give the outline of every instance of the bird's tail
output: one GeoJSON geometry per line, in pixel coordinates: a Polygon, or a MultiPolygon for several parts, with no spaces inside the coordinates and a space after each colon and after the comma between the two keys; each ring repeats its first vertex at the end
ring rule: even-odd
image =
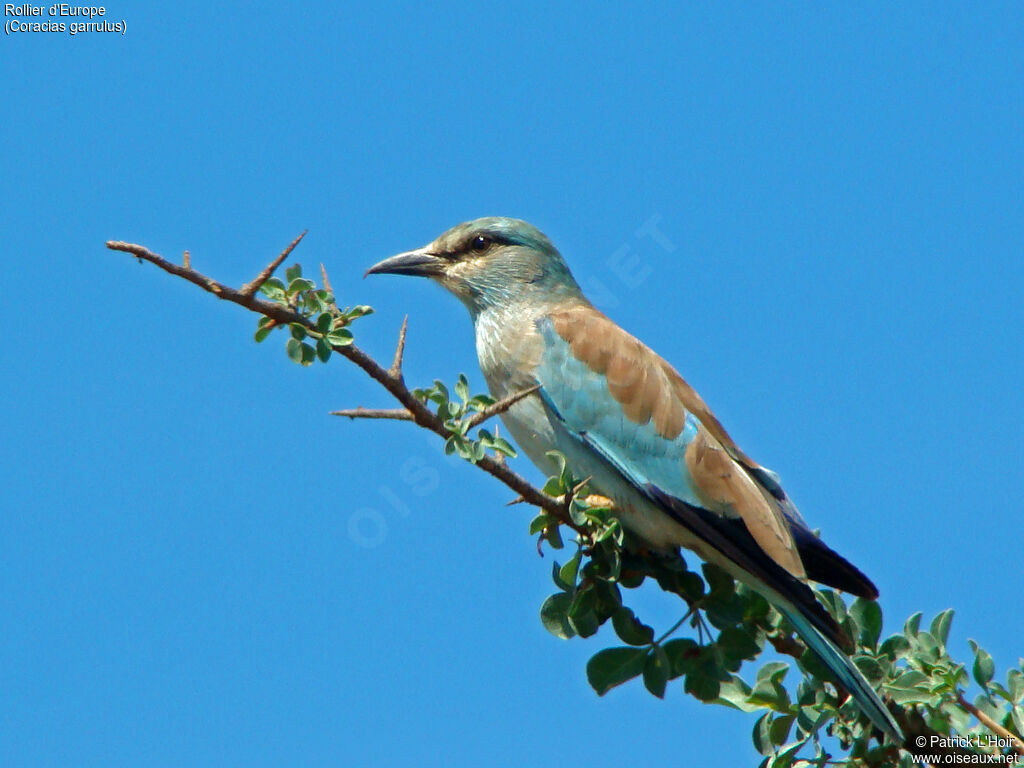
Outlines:
{"type": "Polygon", "coordinates": [[[811,651],[817,655],[842,685],[858,703],[863,713],[880,729],[892,738],[895,743],[902,745],[904,741],[903,733],[891,714],[876,692],[848,656],[811,624],[809,620],[793,606],[777,605],[779,609],[793,625],[799,635],[811,651]]]}

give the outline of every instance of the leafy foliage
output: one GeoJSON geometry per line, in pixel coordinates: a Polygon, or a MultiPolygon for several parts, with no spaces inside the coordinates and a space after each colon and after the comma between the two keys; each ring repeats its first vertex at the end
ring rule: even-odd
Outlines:
{"type": "MultiPolygon", "coordinates": [[[[337,307],[333,293],[325,288],[318,288],[313,281],[302,277],[302,268],[299,263],[287,268],[285,282],[273,276],[266,280],[260,288],[261,293],[271,301],[292,310],[311,321],[312,328],[293,322],[288,327],[290,335],[286,345],[287,356],[294,362],[307,366],[319,360],[325,364],[330,358],[334,347],[348,346],[354,341],[350,326],[356,319],[373,313],[372,307],[362,305],[341,309],[337,307]]],[[[262,316],[254,336],[256,342],[264,341],[275,328],[281,328],[270,317],[262,316]]]]}
{"type": "Polygon", "coordinates": [[[467,460],[474,463],[482,459],[489,450],[507,457],[514,457],[518,454],[507,441],[482,428],[477,431],[475,438],[470,435],[473,417],[481,413],[495,402],[490,396],[483,394],[471,396],[466,375],[460,374],[455,386],[456,399],[452,401],[448,388],[437,379],[431,387],[413,390],[413,395],[422,402],[435,404],[437,414],[453,434],[447,439],[444,448],[447,454],[455,453],[467,460]]]}
{"type": "MultiPolygon", "coordinates": [[[[712,565],[702,565],[703,579],[688,569],[682,557],[637,554],[608,509],[587,507],[585,484],[577,485],[561,458],[561,474],[549,479],[544,491],[554,495],[570,494],[573,520],[586,529],[575,538],[576,552],[566,565],[554,564],[552,578],[558,590],[541,607],[542,624],[559,638],[591,637],[610,619],[613,632],[623,644],[598,651],[587,664],[587,679],[599,695],[637,678],[651,694],[663,698],[671,681],[682,678],[684,691],[702,701],[760,714],[751,734],[755,748],[765,756],[761,766],[776,768],[795,765],[915,766],[910,754],[880,743],[870,723],[834,683],[818,658],[806,650],[784,618],[759,594],[712,565]],[[679,595],[689,608],[661,637],[624,604],[622,590],[635,589],[650,577],[664,590],[679,595]],[[751,683],[739,675],[743,663],[757,659],[769,644],[780,654],[792,656],[803,677],[793,691],[784,684],[791,663],[773,660],[759,666],[751,683]],[[845,760],[831,754],[826,736],[849,753],[845,760]],[[697,637],[672,637],[687,625],[697,637]]],[[[897,704],[912,710],[906,716],[908,736],[929,755],[928,746],[958,744],[964,753],[1009,752],[1011,741],[990,741],[992,733],[981,725],[972,728],[962,697],[970,682],[965,666],[952,660],[946,647],[954,610],[945,610],[933,619],[928,631],[920,630],[921,614],[912,615],[902,631],[880,642],[883,616],[877,602],[857,598],[849,605],[833,590],[817,589],[820,601],[857,644],[853,659],[867,679],[897,704]]],[[[1006,686],[993,682],[994,665],[990,655],[971,641],[975,656],[972,675],[983,692],[975,707],[1019,739],[1024,723],[1024,667],[1009,670],[1006,686]]],[[[564,549],[558,521],[544,512],[533,520],[529,530],[557,549],[564,549]]]]}

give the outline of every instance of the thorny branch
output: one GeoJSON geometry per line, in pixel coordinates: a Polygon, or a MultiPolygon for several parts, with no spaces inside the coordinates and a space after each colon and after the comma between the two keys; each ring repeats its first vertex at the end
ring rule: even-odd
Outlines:
{"type": "Polygon", "coordinates": [[[345,409],[328,412],[332,415],[347,417],[351,419],[359,418],[372,419],[384,419],[408,421],[414,421],[414,416],[410,411],[403,409],[371,409],[360,406],[352,409],[345,409]]]}
{"type": "MultiPolygon", "coordinates": [[[[470,417],[466,423],[466,429],[472,429],[494,416],[504,412],[516,403],[542,388],[539,384],[508,396],[494,403],[470,417]]],[[[330,412],[330,415],[347,417],[351,419],[359,418],[372,419],[387,419],[407,421],[414,420],[414,416],[410,411],[403,409],[373,409],[361,407],[350,409],[344,409],[330,412]]],[[[405,322],[403,326],[398,349],[396,353],[396,361],[400,360],[400,356],[405,336],[405,322]]],[[[398,369],[393,365],[389,372],[393,375],[400,375],[400,361],[398,369]]]]}
{"type": "MultiPolygon", "coordinates": [[[[259,298],[255,293],[304,237],[305,231],[251,281],[238,290],[223,284],[193,269],[190,264],[178,265],[140,245],[121,241],[107,241],[108,249],[124,252],[151,263],[169,273],[193,283],[221,299],[234,303],[270,318],[277,324],[298,324],[310,330],[317,330],[312,322],[298,313],[282,305],[259,298]]],[[[453,434],[439,417],[417,398],[405,384],[402,372],[402,363],[408,319],[403,322],[391,367],[387,369],[354,344],[341,346],[332,345],[333,352],[348,359],[385,388],[404,407],[393,411],[354,409],[334,413],[352,418],[389,418],[412,421],[446,439],[453,434]]],[[[502,461],[486,455],[475,464],[499,480],[530,504],[541,508],[580,534],[586,530],[573,522],[568,514],[564,500],[546,495],[502,461]]],[[[500,401],[474,417],[476,424],[502,411],[533,392],[524,391],[500,401]]]]}

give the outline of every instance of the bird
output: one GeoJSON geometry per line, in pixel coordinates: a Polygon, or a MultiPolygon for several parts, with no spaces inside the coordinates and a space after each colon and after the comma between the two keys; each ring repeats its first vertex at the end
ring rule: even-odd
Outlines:
{"type": "Polygon", "coordinates": [[[498,400],[535,387],[535,391],[500,414],[515,443],[544,474],[558,474],[552,451],[561,452],[577,477],[589,477],[590,490],[611,500],[621,524],[653,551],[672,552],[684,547],[758,591],[788,619],[799,635],[858,703],[865,716],[899,745],[903,740],[901,729],[875,690],[847,655],[850,639],[816,599],[807,581],[815,581],[872,601],[880,594],[870,579],[815,535],[782,487],[778,475],[753,460],[739,448],[694,388],[664,359],[593,306],[585,296],[559,251],[540,230],[519,218],[485,217],[455,225],[425,246],[385,258],[365,273],[428,277],[456,296],[467,307],[474,326],[477,357],[492,397],[498,400]]]}

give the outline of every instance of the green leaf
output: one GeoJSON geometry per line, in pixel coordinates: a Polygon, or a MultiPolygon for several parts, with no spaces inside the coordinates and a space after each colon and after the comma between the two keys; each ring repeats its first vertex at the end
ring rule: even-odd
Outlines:
{"type": "Polygon", "coordinates": [[[849,613],[858,627],[858,642],[862,645],[872,649],[876,648],[882,627],[882,613],[877,601],[857,597],[850,607],[849,613]]]}
{"type": "Polygon", "coordinates": [[[346,310],[345,315],[350,319],[356,319],[360,317],[366,316],[374,313],[374,309],[368,305],[358,305],[346,310]]]}
{"type": "Polygon", "coordinates": [[[316,353],[314,347],[307,343],[303,342],[301,344],[301,364],[307,366],[313,363],[316,358],[316,353]]]}
{"type": "Polygon", "coordinates": [[[708,563],[702,565],[704,577],[709,587],[709,591],[716,594],[716,597],[720,595],[728,595],[733,593],[735,589],[735,582],[733,578],[723,570],[708,563]]]}
{"type": "Polygon", "coordinates": [[[568,621],[568,610],[572,599],[569,594],[563,592],[549,596],[542,605],[540,613],[542,623],[547,630],[558,638],[567,639],[573,637],[575,633],[568,621]]]}
{"type": "Polygon", "coordinates": [[[302,291],[312,290],[315,286],[312,281],[299,277],[297,277],[289,281],[287,292],[290,296],[302,291]]]}
{"type": "MultiPolygon", "coordinates": [[[[772,756],[767,763],[766,768],[790,768],[794,763],[794,759],[799,751],[806,743],[807,739],[803,739],[787,746],[772,756]]],[[[882,764],[877,761],[870,764],[882,764]]],[[[805,762],[801,760],[801,765],[805,762]]],[[[823,763],[818,764],[823,766],[823,763]]]]}
{"type": "Polygon", "coordinates": [[[655,647],[654,652],[648,656],[643,669],[643,682],[648,691],[658,698],[664,698],[669,676],[669,661],[660,647],[655,647]]]}
{"type": "Polygon", "coordinates": [[[984,688],[993,678],[995,669],[994,662],[990,654],[982,648],[976,647],[976,655],[973,667],[973,674],[976,681],[984,688]]]}
{"type": "Polygon", "coordinates": [[[831,719],[835,713],[831,707],[826,705],[816,706],[801,706],[797,720],[798,726],[802,729],[804,733],[812,734],[831,719]]]}
{"type": "Polygon", "coordinates": [[[805,673],[809,674],[821,680],[834,680],[834,674],[823,661],[821,657],[807,649],[802,654],[799,659],[799,664],[805,673]]]}
{"type": "Polygon", "coordinates": [[[302,325],[298,323],[291,323],[289,326],[292,338],[300,341],[305,339],[307,334],[306,328],[302,325]]]}
{"type": "Polygon", "coordinates": [[[254,335],[254,338],[257,343],[264,341],[269,335],[272,332],[273,328],[261,327],[257,329],[254,335]]]}
{"type": "Polygon", "coordinates": [[[724,654],[732,659],[738,660],[755,658],[761,652],[761,646],[749,632],[738,627],[729,627],[721,631],[717,643],[724,654]]]}
{"type": "Polygon", "coordinates": [[[941,656],[941,649],[939,644],[933,636],[928,632],[922,631],[917,634],[916,642],[918,647],[918,656],[923,659],[928,659],[936,662],[941,656]]]}
{"type": "Polygon", "coordinates": [[[830,589],[819,589],[815,590],[816,595],[831,615],[835,618],[838,623],[842,624],[847,619],[847,609],[842,597],[837,591],[830,589]]]}
{"type": "Polygon", "coordinates": [[[546,513],[540,513],[530,522],[529,535],[535,535],[540,533],[549,527],[557,524],[557,519],[546,513]]]}
{"type": "Polygon", "coordinates": [[[1024,697],[1024,673],[1015,669],[1011,669],[1008,674],[1008,689],[1012,702],[1021,702],[1024,697]]]}
{"type": "Polygon", "coordinates": [[[431,399],[438,403],[444,402],[448,402],[450,399],[448,390],[446,386],[442,381],[435,379],[434,385],[431,389],[431,399]]]}
{"type": "Polygon", "coordinates": [[[574,587],[574,582],[573,585],[561,578],[561,571],[562,567],[556,559],[552,564],[552,579],[556,586],[565,591],[571,593],[574,587]]]}
{"type": "Polygon", "coordinates": [[[472,455],[471,460],[475,463],[485,458],[486,454],[486,446],[483,444],[478,442],[473,444],[472,455]]]}
{"type": "Polygon", "coordinates": [[[910,642],[902,635],[893,635],[883,642],[879,649],[879,653],[887,656],[894,661],[906,655],[910,649],[910,642]]]}
{"type": "Polygon", "coordinates": [[[600,626],[600,621],[593,610],[577,613],[570,610],[569,619],[571,625],[580,637],[587,638],[596,634],[600,626]]]}
{"type": "Polygon", "coordinates": [[[786,675],[789,669],[789,665],[785,662],[768,662],[761,666],[756,675],[757,680],[771,680],[778,683],[782,681],[786,675]]]}
{"type": "Polygon", "coordinates": [[[868,680],[874,685],[880,684],[885,678],[885,672],[880,664],[873,657],[863,654],[859,654],[852,659],[857,667],[868,680]]]}
{"type": "Polygon", "coordinates": [[[692,602],[695,602],[704,596],[704,592],[705,582],[698,574],[688,571],[677,576],[677,583],[681,590],[682,594],[692,602]]]}
{"type": "Polygon", "coordinates": [[[753,729],[752,738],[754,747],[760,754],[767,755],[771,754],[774,750],[774,746],[771,739],[771,722],[772,712],[767,712],[758,719],[753,729]]]}
{"type": "Polygon", "coordinates": [[[316,325],[319,332],[326,335],[332,328],[334,320],[333,316],[328,312],[322,312],[316,320],[316,325]]]}
{"type": "Polygon", "coordinates": [[[466,401],[469,399],[469,390],[468,381],[465,375],[460,373],[455,386],[455,390],[456,394],[461,400],[466,401]]]}
{"type": "Polygon", "coordinates": [[[734,626],[742,620],[745,608],[745,599],[736,592],[728,592],[712,589],[704,602],[705,613],[708,620],[715,628],[724,629],[734,626]]]}
{"type": "Polygon", "coordinates": [[[915,612],[906,622],[904,628],[904,634],[909,639],[914,639],[918,633],[922,616],[922,612],[915,612]]]}
{"type": "Polygon", "coordinates": [[[341,328],[330,332],[326,337],[328,342],[335,346],[346,346],[351,344],[353,340],[353,334],[348,328],[341,328]]]}
{"type": "MultiPolygon", "coordinates": [[[[594,580],[592,589],[595,595],[595,611],[602,617],[606,619],[612,616],[622,605],[622,599],[621,594],[616,584],[600,579],[594,580]]],[[[585,577],[587,572],[584,572],[585,577]]]]}
{"type": "Polygon", "coordinates": [[[937,705],[940,700],[939,696],[931,692],[931,678],[918,670],[905,670],[896,677],[892,682],[885,685],[885,690],[894,701],[899,704],[922,704],[937,705]]]}
{"type": "Polygon", "coordinates": [[[587,677],[590,684],[599,695],[604,695],[610,689],[642,674],[645,666],[647,652],[643,649],[627,647],[615,647],[601,650],[589,660],[586,667],[587,677]]]}
{"type": "Polygon", "coordinates": [[[558,475],[560,475],[566,470],[566,458],[560,451],[547,451],[546,456],[552,460],[558,468],[558,475]]]}
{"type": "Polygon", "coordinates": [[[262,284],[259,291],[273,300],[283,300],[285,293],[285,286],[279,279],[271,277],[262,284]]]}
{"type": "Polygon", "coordinates": [[[297,263],[286,268],[285,273],[286,280],[290,283],[296,278],[301,277],[302,273],[302,269],[301,264],[297,263]]]}
{"type": "Polygon", "coordinates": [[[286,350],[289,358],[294,362],[301,364],[303,359],[302,342],[294,338],[289,338],[286,345],[286,350]]]}
{"type": "Polygon", "coordinates": [[[332,347],[323,337],[316,340],[316,352],[317,356],[323,363],[327,363],[332,353],[332,347]]]}
{"type": "Polygon", "coordinates": [[[748,713],[762,709],[759,705],[750,703],[748,699],[752,689],[738,676],[732,673],[729,681],[720,683],[719,698],[713,703],[724,705],[748,713]]]}
{"type": "Polygon", "coordinates": [[[749,698],[749,702],[771,708],[777,711],[785,711],[789,709],[790,703],[788,692],[780,682],[769,678],[757,679],[749,698]]]}
{"type": "Polygon", "coordinates": [[[675,678],[688,673],[693,669],[699,660],[700,648],[694,640],[689,638],[676,638],[660,644],[670,663],[671,677],[675,678]]]}
{"type": "Polygon", "coordinates": [[[771,740],[774,745],[779,746],[785,744],[794,721],[796,720],[795,715],[789,714],[785,714],[777,716],[773,719],[769,730],[769,735],[771,740]]]}
{"type": "Polygon", "coordinates": [[[907,705],[922,704],[930,706],[937,706],[941,700],[940,696],[918,689],[908,689],[890,686],[885,686],[891,700],[899,705],[907,705]]]}
{"type": "Polygon", "coordinates": [[[542,490],[546,495],[556,497],[563,494],[563,490],[558,477],[550,477],[546,482],[542,489],[542,490]]]}
{"type": "Polygon", "coordinates": [[[932,621],[930,627],[930,634],[936,639],[940,646],[944,648],[946,646],[954,613],[954,609],[950,608],[939,613],[932,621]]]}
{"type": "Polygon", "coordinates": [[[719,698],[721,683],[731,681],[731,676],[720,664],[720,657],[715,646],[705,646],[700,648],[698,658],[690,671],[686,674],[684,690],[704,702],[709,702],[719,698]]]}
{"type": "Polygon", "coordinates": [[[684,690],[702,702],[709,702],[713,701],[719,697],[721,685],[721,681],[714,676],[706,674],[704,670],[697,668],[686,675],[684,686],[684,690]]]}
{"type": "Polygon", "coordinates": [[[559,577],[562,584],[566,585],[566,589],[573,589],[576,584],[576,580],[580,563],[580,554],[578,551],[559,571],[559,577]]]}
{"type": "Polygon", "coordinates": [[[516,458],[518,454],[514,447],[504,439],[499,437],[493,438],[491,447],[497,452],[499,452],[510,458],[516,458]]]}
{"type": "Polygon", "coordinates": [[[915,688],[929,681],[929,676],[917,670],[904,670],[892,681],[891,685],[906,688],[915,688]]]}
{"type": "Polygon", "coordinates": [[[622,607],[615,611],[611,617],[613,628],[620,639],[627,644],[637,646],[647,646],[654,640],[654,630],[637,619],[633,611],[627,607],[622,607]]]}
{"type": "Polygon", "coordinates": [[[576,590],[571,600],[567,615],[571,625],[580,637],[589,637],[596,633],[601,623],[596,613],[597,597],[592,588],[581,588],[576,590]]]}

